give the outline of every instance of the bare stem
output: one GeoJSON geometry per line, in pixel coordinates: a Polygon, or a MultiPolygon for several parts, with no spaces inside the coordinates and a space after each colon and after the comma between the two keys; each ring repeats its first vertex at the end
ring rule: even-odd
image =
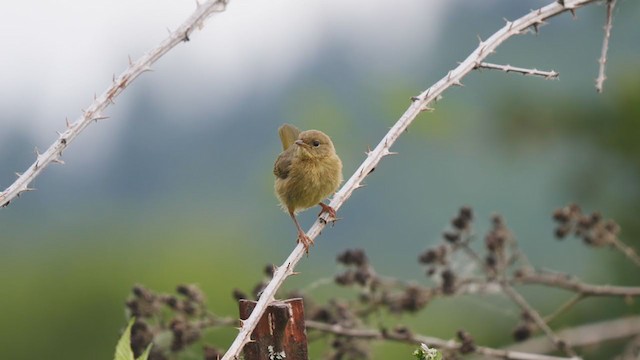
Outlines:
{"type": "Polygon", "coordinates": [[[579,302],[585,298],[586,296],[582,294],[576,294],[568,300],[552,313],[546,316],[543,320],[548,324],[563,313],[569,310],[579,302]]]}
{"type": "MultiPolygon", "coordinates": [[[[445,340],[439,338],[403,332],[382,331],[371,329],[358,329],[346,328],[342,326],[313,321],[305,321],[307,329],[355,338],[375,340],[389,340],[418,345],[423,344],[440,349],[446,350],[459,351],[463,344],[453,340],[445,340]]],[[[517,360],[554,360],[569,359],[571,358],[551,356],[498,349],[480,346],[476,346],[474,352],[477,354],[494,358],[517,360]]]]}
{"type": "Polygon", "coordinates": [[[598,60],[599,66],[599,71],[598,76],[596,80],[596,89],[598,93],[603,92],[603,84],[606,79],[605,72],[609,42],[612,26],[612,14],[617,0],[607,0],[606,3],[607,8],[606,15],[606,22],[604,28],[604,36],[601,53],[600,59],[598,60]]]}
{"type": "Polygon", "coordinates": [[[118,95],[143,73],[151,70],[151,65],[179,43],[188,41],[191,34],[194,30],[201,27],[206,19],[214,13],[224,11],[229,0],[209,0],[199,5],[189,18],[176,30],[170,33],[168,37],[153,49],[134,62],[130,60],[130,66],[116,78],[114,74],[112,85],[99,96],[95,98],[93,102],[74,123],[67,122],[65,131],[60,133],[58,137],[50,147],[43,153],[36,152],[36,160],[24,173],[20,174],[16,180],[0,194],[0,207],[6,207],[10,202],[23,193],[32,190],[29,185],[51,162],[63,164],[61,157],[63,152],[72,141],[91,123],[106,118],[103,113],[109,105],[113,104],[118,95]]]}
{"type": "MultiPolygon", "coordinates": [[[[558,331],[559,336],[568,341],[574,346],[578,347],[589,346],[602,343],[613,340],[626,338],[640,335],[640,316],[632,316],[583,325],[558,331]]],[[[541,336],[527,340],[523,342],[509,346],[507,349],[512,350],[524,351],[538,353],[548,353],[556,350],[554,346],[549,342],[545,336],[541,336]]]]}
{"type": "Polygon", "coordinates": [[[640,267],[640,257],[635,251],[633,248],[627,245],[618,239],[613,237],[612,244],[615,248],[621,252],[631,261],[635,264],[635,265],[640,267]]]}
{"type": "Polygon", "coordinates": [[[516,67],[509,65],[504,65],[482,62],[477,65],[477,68],[483,68],[487,69],[500,70],[508,73],[511,72],[519,73],[525,75],[538,76],[542,77],[546,79],[556,79],[559,77],[559,73],[553,70],[549,71],[545,71],[534,69],[524,68],[520,67],[516,67]]]}
{"type": "Polygon", "coordinates": [[[562,274],[525,273],[527,274],[520,274],[512,280],[514,283],[527,284],[537,284],[561,288],[567,290],[586,296],[611,296],[634,297],[640,296],[640,287],[632,287],[605,285],[597,285],[585,283],[580,281],[575,278],[562,274]]]}
{"type": "Polygon", "coordinates": [[[536,324],[556,346],[560,350],[570,356],[575,357],[576,355],[570,345],[558,337],[547,324],[537,311],[512,287],[508,283],[504,282],[500,285],[502,285],[503,292],[517,304],[536,324]]]}

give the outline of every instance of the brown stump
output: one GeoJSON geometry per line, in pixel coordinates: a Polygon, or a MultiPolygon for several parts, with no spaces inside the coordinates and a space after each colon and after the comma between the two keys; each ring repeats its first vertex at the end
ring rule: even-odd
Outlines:
{"type": "MultiPolygon", "coordinates": [[[[251,335],[251,341],[244,346],[244,356],[246,360],[272,360],[276,359],[297,360],[308,360],[307,347],[307,341],[305,328],[303,302],[301,298],[295,298],[282,301],[275,301],[270,304],[251,335]]],[[[240,317],[243,321],[248,318],[255,307],[256,302],[244,299],[239,301],[240,311],[240,317]]]]}

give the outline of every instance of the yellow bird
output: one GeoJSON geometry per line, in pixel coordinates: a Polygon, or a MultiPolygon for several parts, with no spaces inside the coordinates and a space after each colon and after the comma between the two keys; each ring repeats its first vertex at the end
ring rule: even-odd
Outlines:
{"type": "Polygon", "coordinates": [[[331,139],[321,131],[313,130],[301,131],[293,125],[284,124],[278,129],[283,148],[275,162],[273,172],[275,176],[275,193],[280,202],[283,209],[288,212],[297,227],[298,235],[297,241],[303,244],[308,255],[309,246],[313,244],[313,240],[306,235],[297,221],[296,213],[318,204],[323,208],[318,216],[325,212],[335,219],[336,211],[321,201],[336,191],[342,181],[342,163],[336,152],[331,139]]]}

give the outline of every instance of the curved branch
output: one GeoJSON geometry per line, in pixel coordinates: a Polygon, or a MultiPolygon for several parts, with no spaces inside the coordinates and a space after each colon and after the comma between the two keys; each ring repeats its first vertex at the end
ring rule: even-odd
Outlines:
{"type": "MultiPolygon", "coordinates": [[[[389,340],[418,345],[423,344],[440,349],[445,350],[460,351],[462,347],[462,343],[452,340],[446,340],[434,337],[408,333],[401,333],[384,331],[380,331],[372,329],[352,329],[337,325],[328,324],[316,321],[307,320],[305,323],[307,329],[356,338],[374,340],[389,340]]],[[[576,358],[558,357],[510,350],[498,349],[480,346],[475,346],[474,353],[485,356],[496,358],[515,360],[559,360],[574,359],[576,358]]]]}
{"type": "Polygon", "coordinates": [[[584,296],[612,296],[633,297],[640,296],[640,287],[632,287],[605,285],[597,285],[585,283],[563,274],[523,273],[525,274],[518,274],[513,280],[514,283],[527,284],[536,284],[560,288],[574,292],[584,296]]]}
{"type": "MultiPolygon", "coordinates": [[[[538,28],[545,20],[564,12],[571,11],[597,1],[597,0],[566,0],[561,3],[555,2],[529,13],[513,22],[507,21],[506,25],[485,41],[481,41],[479,45],[462,63],[433,85],[412,99],[411,105],[372,151],[368,152],[365,160],[338,192],[334,196],[329,205],[338,210],[356,189],[363,187],[362,183],[368,174],[372,172],[383,157],[393,154],[389,149],[397,140],[422,111],[429,110],[429,105],[433,102],[446,90],[452,86],[461,85],[461,80],[474,69],[501,44],[512,36],[528,32],[529,27],[538,28]]],[[[304,246],[300,243],[294,249],[287,259],[275,272],[271,281],[264,290],[261,297],[249,318],[244,320],[242,328],[224,356],[222,360],[230,360],[238,357],[244,346],[250,339],[251,333],[264,313],[269,302],[273,300],[276,293],[287,277],[294,274],[294,269],[305,253],[304,246]]],[[[327,219],[325,215],[313,224],[307,234],[311,239],[315,239],[325,227],[327,219]]]]}
{"type": "Polygon", "coordinates": [[[61,159],[62,153],[73,140],[91,123],[105,118],[104,111],[109,105],[114,103],[115,98],[141,74],[151,70],[151,65],[179,43],[189,41],[191,33],[196,29],[201,27],[206,19],[214,13],[224,11],[229,0],[209,0],[199,5],[189,18],[176,30],[170,33],[168,37],[153,49],[134,62],[129,59],[129,67],[117,77],[114,76],[112,85],[99,96],[95,98],[93,102],[74,123],[67,122],[65,132],[59,132],[59,136],[54,142],[44,153],[39,153],[36,149],[36,160],[25,172],[19,175],[15,182],[0,193],[0,207],[5,207],[22,193],[33,190],[29,185],[50,163],[64,163],[61,159]]]}

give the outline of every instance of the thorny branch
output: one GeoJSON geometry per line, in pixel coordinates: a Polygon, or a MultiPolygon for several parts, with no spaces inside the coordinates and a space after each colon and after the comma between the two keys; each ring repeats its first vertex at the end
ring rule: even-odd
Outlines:
{"type": "MultiPolygon", "coordinates": [[[[461,80],[486,58],[493,53],[495,49],[505,41],[513,36],[528,33],[528,29],[532,27],[537,31],[539,26],[546,20],[564,12],[572,12],[581,7],[596,2],[596,0],[567,0],[560,2],[555,2],[531,12],[513,22],[507,21],[506,25],[480,44],[467,58],[436,83],[412,99],[411,105],[372,151],[367,152],[367,157],[351,177],[335,195],[329,205],[338,210],[355,190],[364,186],[363,181],[376,167],[383,157],[393,154],[389,149],[397,140],[422,111],[429,110],[429,105],[440,97],[443,92],[452,86],[462,85],[461,80]]],[[[272,280],[267,286],[249,318],[244,321],[242,328],[224,356],[222,360],[229,360],[237,358],[245,345],[250,339],[250,335],[278,290],[288,276],[293,275],[295,267],[305,253],[303,244],[298,244],[286,260],[276,271],[272,280]]],[[[315,239],[326,225],[326,215],[314,223],[306,235],[311,239],[315,239]]]]}
{"type": "Polygon", "coordinates": [[[616,4],[616,0],[606,0],[606,22],[604,28],[604,35],[600,59],[598,60],[599,66],[599,71],[598,76],[596,80],[596,89],[598,93],[603,92],[603,84],[606,79],[605,72],[610,35],[611,35],[612,24],[613,10],[616,4]]]}
{"type": "Polygon", "coordinates": [[[179,43],[189,41],[191,33],[204,25],[204,21],[215,12],[221,12],[225,10],[229,0],[209,0],[198,4],[196,9],[192,14],[179,28],[169,34],[169,36],[156,47],[134,62],[129,59],[129,67],[117,77],[113,76],[113,83],[100,96],[96,97],[92,103],[75,122],[66,121],[66,130],[58,133],[58,137],[54,142],[45,152],[41,153],[36,150],[36,160],[24,173],[18,174],[18,178],[0,194],[0,207],[7,207],[11,201],[25,192],[35,190],[29,186],[36,177],[51,163],[64,163],[61,159],[62,153],[77,136],[90,124],[106,118],[104,112],[110,104],[113,104],[118,95],[143,73],[151,70],[151,66],[165,54],[179,43]]]}
{"type": "Polygon", "coordinates": [[[480,62],[475,68],[480,68],[498,70],[506,72],[511,72],[520,73],[524,75],[540,76],[546,79],[556,79],[559,77],[559,73],[555,71],[544,71],[536,69],[532,69],[510,66],[512,65],[503,65],[484,62],[480,62]]]}

